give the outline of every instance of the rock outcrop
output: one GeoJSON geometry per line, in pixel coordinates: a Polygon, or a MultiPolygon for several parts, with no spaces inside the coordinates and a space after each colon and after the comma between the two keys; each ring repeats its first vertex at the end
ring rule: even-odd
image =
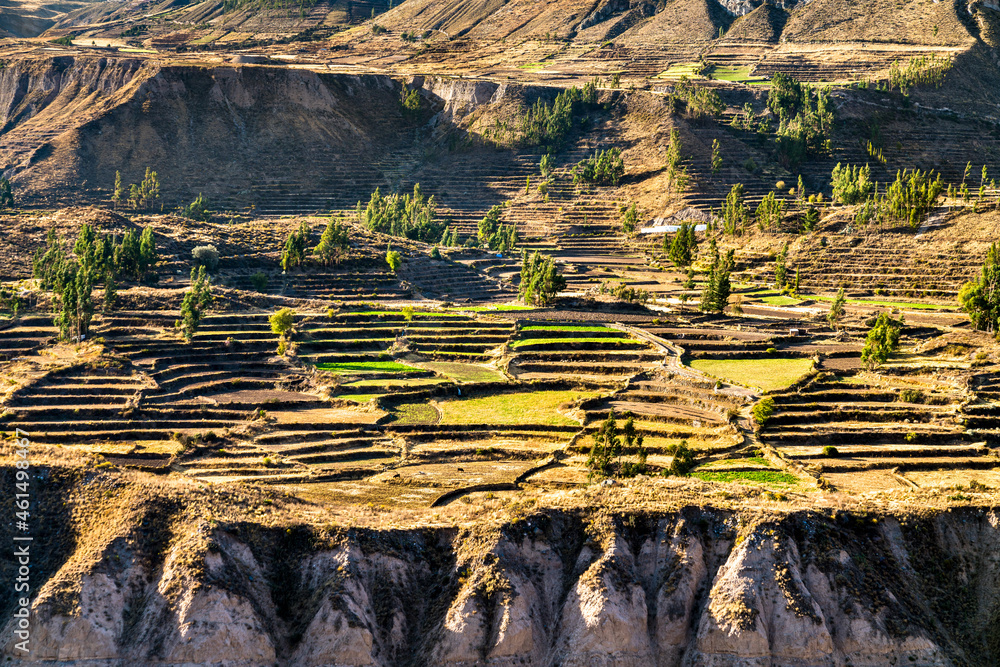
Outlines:
{"type": "Polygon", "coordinates": [[[141,555],[142,546],[115,538],[86,569],[72,556],[33,600],[32,652],[26,659],[7,644],[5,654],[15,665],[39,662],[102,664],[337,665],[518,665],[695,666],[910,665],[997,664],[1000,516],[995,511],[955,510],[923,518],[798,513],[747,521],[732,513],[694,508],[671,515],[592,518],[545,512],[497,530],[344,533],[326,545],[306,528],[283,531],[250,526],[194,526],[156,559],[141,555]],[[76,590],[75,603],[67,604],[66,589],[76,590]]]}

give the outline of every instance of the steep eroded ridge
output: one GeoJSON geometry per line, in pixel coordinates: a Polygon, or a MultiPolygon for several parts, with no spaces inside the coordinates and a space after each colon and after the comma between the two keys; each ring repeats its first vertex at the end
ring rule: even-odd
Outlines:
{"type": "Polygon", "coordinates": [[[675,482],[638,480],[621,489],[595,489],[566,496],[600,500],[612,509],[537,509],[498,500],[493,512],[451,527],[368,528],[358,525],[382,521],[376,511],[347,529],[316,505],[252,487],[206,487],[135,473],[73,473],[58,465],[38,469],[47,482],[39,520],[67,505],[73,511],[66,527],[37,536],[48,558],[37,574],[46,580],[33,605],[32,660],[95,664],[464,665],[978,665],[995,664],[1000,520],[994,508],[978,507],[900,512],[855,507],[849,510],[749,510],[693,505],[675,482]],[[652,494],[677,505],[639,512],[627,510],[630,496],[650,498],[652,494]]]}

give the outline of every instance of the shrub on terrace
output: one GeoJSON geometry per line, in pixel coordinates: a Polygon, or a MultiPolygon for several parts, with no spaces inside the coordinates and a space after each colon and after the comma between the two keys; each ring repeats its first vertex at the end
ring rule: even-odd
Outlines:
{"type": "Polygon", "coordinates": [[[382,233],[430,243],[438,241],[447,226],[436,219],[437,199],[433,196],[428,198],[424,196],[419,184],[415,184],[413,194],[391,194],[384,197],[377,187],[364,210],[359,202],[355,211],[358,219],[370,229],[382,233]]]}
{"type": "Polygon", "coordinates": [[[695,453],[693,449],[689,447],[687,439],[680,442],[667,448],[667,452],[672,454],[673,458],[670,465],[664,472],[665,475],[672,476],[687,476],[695,466],[695,453]]]}
{"type": "Polygon", "coordinates": [[[282,356],[287,351],[290,338],[294,328],[294,321],[295,311],[289,308],[283,308],[268,317],[271,329],[273,333],[279,336],[279,344],[277,353],[282,356]]]}
{"type": "Polygon", "coordinates": [[[192,251],[192,257],[196,267],[201,267],[211,272],[217,268],[219,261],[219,253],[217,249],[214,245],[196,246],[192,251]]]}
{"type": "Polygon", "coordinates": [[[402,265],[402,255],[397,251],[388,250],[386,254],[386,261],[393,273],[397,273],[402,265]]]}
{"type": "Polygon", "coordinates": [[[758,425],[763,426],[773,414],[775,410],[775,403],[773,398],[769,396],[764,396],[752,407],[751,414],[754,420],[758,425]]]}
{"type": "Polygon", "coordinates": [[[194,220],[206,222],[211,218],[211,211],[208,210],[208,201],[200,193],[195,200],[181,209],[181,216],[194,220]]]}

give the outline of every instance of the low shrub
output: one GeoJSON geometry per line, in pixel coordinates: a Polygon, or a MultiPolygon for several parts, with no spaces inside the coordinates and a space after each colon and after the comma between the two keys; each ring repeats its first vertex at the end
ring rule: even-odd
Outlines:
{"type": "Polygon", "coordinates": [[[823,447],[822,452],[822,457],[835,457],[839,456],[839,452],[837,448],[833,446],[828,445],[823,447]]]}
{"type": "Polygon", "coordinates": [[[757,424],[763,426],[766,422],[773,414],[775,410],[775,403],[773,397],[765,396],[753,406],[751,413],[754,419],[757,424]]]}

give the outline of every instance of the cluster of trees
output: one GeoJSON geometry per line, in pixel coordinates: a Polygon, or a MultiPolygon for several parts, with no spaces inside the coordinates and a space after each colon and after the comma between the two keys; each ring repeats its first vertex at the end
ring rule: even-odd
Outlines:
{"type": "Polygon", "coordinates": [[[969,315],[973,325],[977,329],[996,334],[1000,329],[1000,246],[995,241],[989,248],[978,279],[974,281],[967,282],[961,289],[958,296],[960,305],[969,315]]]}
{"type": "Polygon", "coordinates": [[[119,244],[116,238],[105,236],[100,237],[91,225],[83,223],[71,252],[64,241],[51,229],[48,234],[46,247],[35,254],[32,264],[33,276],[39,280],[40,287],[53,293],[53,308],[58,311],[55,321],[63,340],[81,340],[87,335],[94,312],[93,291],[96,284],[102,283],[104,287],[104,308],[106,312],[113,308],[117,292],[117,280],[124,278],[138,280],[146,278],[158,259],[152,229],[146,228],[140,233],[130,229],[119,244]]]}
{"type": "Polygon", "coordinates": [[[115,181],[112,199],[115,208],[126,207],[136,210],[151,210],[160,199],[160,184],[157,172],[147,167],[143,180],[137,184],[129,184],[127,191],[122,181],[120,171],[116,171],[115,181]]]}
{"type": "Polygon", "coordinates": [[[280,262],[283,272],[302,265],[306,261],[308,254],[308,246],[311,231],[307,223],[303,219],[297,229],[291,232],[287,238],[281,255],[280,262]]]}
{"type": "Polygon", "coordinates": [[[784,199],[778,199],[772,190],[761,201],[756,210],[755,216],[757,224],[761,231],[768,231],[776,229],[779,227],[785,212],[786,203],[784,199]]]}
{"type": "Polygon", "coordinates": [[[832,179],[833,199],[843,204],[851,205],[863,202],[870,196],[874,189],[875,185],[871,178],[871,170],[867,164],[862,167],[849,165],[843,166],[839,163],[832,170],[832,179]]]}
{"type": "Polygon", "coordinates": [[[879,194],[879,184],[872,181],[869,166],[843,166],[838,163],[832,173],[833,199],[844,204],[861,204],[855,215],[855,223],[861,225],[901,222],[915,227],[923,221],[945,189],[940,174],[935,175],[933,171],[909,170],[898,171],[895,180],[886,187],[884,193],[879,194]]]}
{"type": "Polygon", "coordinates": [[[693,119],[716,118],[724,111],[725,105],[717,92],[709,88],[693,84],[687,76],[681,76],[674,88],[672,99],[683,101],[687,115],[693,119]]]}
{"type": "MultiPolygon", "coordinates": [[[[490,208],[478,225],[478,237],[481,244],[485,245],[492,251],[506,254],[513,251],[517,242],[516,225],[506,225],[499,222],[504,206],[496,205],[490,208]]],[[[455,234],[457,238],[457,230],[455,234]]]]}
{"type": "Polygon", "coordinates": [[[446,226],[439,241],[439,245],[446,247],[458,247],[462,245],[458,229],[446,226]]]}
{"type": "Polygon", "coordinates": [[[0,211],[1,211],[13,208],[15,203],[12,186],[9,180],[5,178],[0,178],[0,211]]]}
{"type": "Polygon", "coordinates": [[[595,82],[589,82],[581,89],[574,86],[559,93],[551,105],[544,103],[540,98],[527,111],[520,121],[520,144],[526,146],[545,146],[558,149],[572,128],[574,114],[583,107],[593,107],[597,102],[597,90],[595,82]]]}
{"type": "Polygon", "coordinates": [[[730,249],[724,257],[720,256],[714,239],[712,239],[710,249],[712,261],[708,274],[706,285],[702,295],[700,309],[707,312],[723,312],[727,305],[731,290],[730,274],[734,264],[734,250],[730,249]]]}
{"type": "Polygon", "coordinates": [[[643,436],[637,433],[633,418],[629,415],[623,427],[619,429],[613,409],[594,435],[594,443],[591,448],[586,464],[589,478],[596,476],[609,477],[632,477],[647,472],[647,452],[643,445],[643,436]],[[623,458],[634,453],[635,461],[623,458]]]}
{"type": "Polygon", "coordinates": [[[412,89],[404,85],[401,90],[400,103],[404,116],[412,117],[419,113],[421,102],[421,97],[417,89],[412,89]]]}
{"type": "Polygon", "coordinates": [[[566,288],[566,279],[559,273],[556,265],[551,256],[543,255],[536,251],[529,257],[527,251],[522,251],[522,265],[520,270],[519,297],[525,304],[545,306],[552,302],[558,293],[566,288]]]}
{"type": "Polygon", "coordinates": [[[664,237],[664,250],[668,252],[669,259],[678,267],[686,267],[690,266],[697,254],[698,243],[694,224],[689,224],[685,222],[681,224],[668,249],[667,244],[667,236],[664,237]]]}
{"type": "Polygon", "coordinates": [[[377,187],[365,208],[358,202],[356,211],[359,220],[373,231],[430,243],[438,241],[447,225],[436,218],[437,203],[435,196],[427,197],[423,194],[419,184],[415,184],[413,194],[392,194],[384,197],[377,187]]]}
{"type": "Polygon", "coordinates": [[[827,153],[831,147],[829,137],[834,121],[834,113],[828,90],[805,86],[784,73],[776,72],[772,79],[768,99],[768,108],[780,119],[777,134],[778,151],[783,161],[789,165],[796,165],[808,155],[827,153]]]}
{"type": "Polygon", "coordinates": [[[652,296],[647,290],[630,286],[624,282],[620,282],[616,285],[612,285],[609,281],[602,281],[599,292],[602,294],[609,294],[621,301],[644,304],[649,302],[652,296]]]}
{"type": "Polygon", "coordinates": [[[624,162],[619,148],[611,148],[597,152],[591,157],[583,160],[574,167],[572,171],[574,183],[584,182],[602,185],[618,185],[625,173],[624,162]]]}
{"type": "Polygon", "coordinates": [[[921,85],[940,87],[943,83],[946,75],[953,65],[953,61],[947,57],[938,58],[935,53],[928,56],[920,56],[911,58],[905,66],[901,66],[898,60],[894,61],[890,66],[888,79],[883,86],[885,90],[891,91],[897,88],[903,95],[907,95],[910,89],[916,86],[921,85]]]}
{"type": "Polygon", "coordinates": [[[175,326],[182,334],[186,340],[190,341],[195,334],[205,310],[213,300],[211,292],[211,282],[204,266],[200,266],[192,269],[191,276],[191,285],[184,295],[181,307],[181,318],[175,322],[175,326]]]}
{"type": "Polygon", "coordinates": [[[312,254],[327,267],[332,262],[338,265],[349,247],[349,237],[348,230],[339,218],[331,218],[328,223],[317,245],[310,252],[309,248],[311,233],[311,229],[305,221],[301,221],[299,227],[291,232],[287,238],[282,252],[280,261],[282,269],[286,271],[303,265],[312,254]]]}
{"type": "Polygon", "coordinates": [[[749,208],[745,201],[744,187],[742,183],[733,184],[720,213],[724,233],[731,235],[744,232],[750,216],[749,208]]]}
{"type": "Polygon", "coordinates": [[[349,246],[349,236],[347,228],[343,225],[340,219],[332,218],[328,223],[318,243],[313,252],[326,267],[332,262],[338,265],[349,246]]]}

